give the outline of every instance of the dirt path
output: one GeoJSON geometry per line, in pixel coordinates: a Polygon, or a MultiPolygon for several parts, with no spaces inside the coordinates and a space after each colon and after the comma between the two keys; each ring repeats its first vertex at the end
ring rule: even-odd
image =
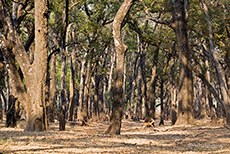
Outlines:
{"type": "Polygon", "coordinates": [[[109,123],[90,123],[89,126],[80,126],[76,123],[68,123],[67,130],[62,132],[58,131],[58,123],[51,124],[50,130],[46,132],[23,132],[23,129],[17,128],[5,128],[3,123],[0,126],[0,153],[74,153],[139,153],[143,154],[156,153],[222,153],[230,153],[230,130],[225,128],[222,126],[206,126],[201,123],[199,125],[191,126],[170,126],[166,121],[166,126],[159,126],[152,128],[143,128],[144,122],[135,122],[128,120],[123,120],[122,131],[121,136],[115,136],[105,135],[104,133],[109,123]]]}

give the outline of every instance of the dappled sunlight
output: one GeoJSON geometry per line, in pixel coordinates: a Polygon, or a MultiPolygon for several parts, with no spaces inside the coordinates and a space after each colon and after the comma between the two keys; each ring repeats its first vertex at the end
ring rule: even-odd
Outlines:
{"type": "Polygon", "coordinates": [[[181,153],[186,151],[190,153],[200,153],[215,152],[226,153],[230,152],[230,131],[222,126],[207,126],[201,125],[187,126],[173,126],[167,125],[163,127],[158,126],[149,128],[143,128],[144,121],[136,122],[129,120],[123,120],[121,135],[116,135],[114,136],[103,134],[108,126],[108,122],[91,122],[88,126],[72,125],[68,122],[66,131],[58,131],[58,123],[51,123],[49,131],[43,132],[26,132],[19,128],[6,128],[1,125],[0,134],[0,148],[3,152],[14,153],[88,153],[181,153]]]}

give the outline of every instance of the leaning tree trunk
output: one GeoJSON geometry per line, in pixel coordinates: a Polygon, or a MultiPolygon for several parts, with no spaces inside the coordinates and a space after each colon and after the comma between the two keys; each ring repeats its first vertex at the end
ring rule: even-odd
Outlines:
{"type": "Polygon", "coordinates": [[[188,13],[186,9],[188,1],[185,1],[181,2],[181,0],[172,0],[173,16],[174,21],[173,26],[176,34],[178,50],[179,52],[179,62],[180,66],[179,69],[179,79],[178,100],[178,113],[177,120],[176,124],[190,124],[194,122],[194,119],[192,111],[193,103],[193,89],[192,72],[191,59],[188,42],[187,25],[187,13],[188,13]]]}
{"type": "Polygon", "coordinates": [[[117,63],[116,67],[114,71],[114,77],[113,96],[113,102],[111,119],[109,127],[106,132],[106,133],[115,134],[120,134],[122,116],[122,112],[123,96],[123,86],[122,88],[123,83],[123,79],[124,75],[123,76],[124,69],[125,51],[126,51],[128,47],[122,42],[122,38],[121,34],[122,24],[131,7],[133,3],[133,0],[125,0],[122,4],[117,13],[114,20],[113,27],[113,32],[114,42],[116,50],[117,63]]]}
{"type": "Polygon", "coordinates": [[[228,89],[224,74],[224,73],[218,60],[218,57],[215,51],[214,50],[213,33],[212,29],[211,20],[209,14],[208,8],[203,0],[202,2],[201,0],[206,17],[208,25],[209,36],[210,50],[211,53],[214,61],[214,64],[216,71],[220,86],[220,89],[224,105],[224,110],[223,108],[225,115],[226,119],[226,123],[229,127],[230,123],[230,107],[229,103],[230,99],[228,92],[228,89]]]}

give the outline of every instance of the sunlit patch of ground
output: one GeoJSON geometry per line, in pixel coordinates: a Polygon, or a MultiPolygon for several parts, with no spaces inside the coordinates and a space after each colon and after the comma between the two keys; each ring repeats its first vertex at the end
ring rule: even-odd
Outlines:
{"type": "Polygon", "coordinates": [[[165,126],[158,126],[150,128],[144,128],[143,125],[144,125],[143,121],[139,122],[135,122],[130,120],[123,120],[121,135],[117,136],[112,136],[104,134],[104,133],[108,126],[109,122],[91,123],[87,126],[81,126],[77,123],[68,123],[66,131],[58,131],[58,123],[52,123],[49,130],[45,132],[25,132],[20,128],[5,128],[3,123],[0,124],[0,153],[74,153],[139,153],[143,154],[156,153],[195,153],[230,153],[230,130],[221,125],[211,126],[208,124],[201,123],[196,125],[188,126],[170,126],[170,122],[166,121],[165,126]]]}

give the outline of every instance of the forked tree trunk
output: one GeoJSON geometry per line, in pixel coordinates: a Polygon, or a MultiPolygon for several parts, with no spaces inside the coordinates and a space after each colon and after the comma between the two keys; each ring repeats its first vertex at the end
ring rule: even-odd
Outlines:
{"type": "Polygon", "coordinates": [[[117,63],[116,67],[114,71],[113,96],[113,102],[111,119],[109,127],[106,132],[106,133],[113,134],[120,134],[122,115],[122,109],[123,109],[122,105],[124,100],[123,95],[123,89],[122,84],[123,86],[123,80],[124,74],[123,76],[124,71],[125,51],[126,51],[128,47],[122,42],[122,38],[121,34],[122,24],[131,7],[133,3],[133,0],[125,0],[122,4],[117,13],[114,20],[113,27],[113,32],[114,42],[116,50],[117,63]]]}
{"type": "Polygon", "coordinates": [[[25,130],[32,131],[42,131],[47,129],[46,107],[45,102],[45,90],[47,70],[47,32],[48,34],[47,21],[48,13],[47,2],[46,0],[40,1],[35,1],[35,46],[34,59],[33,64],[30,64],[30,60],[22,43],[11,20],[7,7],[3,0],[1,0],[0,3],[1,16],[0,17],[4,27],[5,31],[10,31],[7,34],[7,40],[12,45],[5,48],[11,49],[9,51],[5,50],[5,52],[8,54],[9,70],[10,68],[9,75],[12,82],[12,94],[18,98],[19,102],[23,103],[23,105],[26,109],[27,113],[27,122],[25,130]],[[12,53],[13,53],[22,71],[25,81],[26,91],[18,73],[12,53]]]}
{"type": "Polygon", "coordinates": [[[176,124],[192,124],[194,121],[193,112],[192,114],[193,102],[193,87],[192,74],[191,59],[188,42],[187,25],[187,13],[188,13],[186,9],[188,1],[187,0],[183,1],[179,0],[172,0],[173,16],[174,21],[172,25],[173,25],[176,34],[178,51],[179,53],[179,65],[180,63],[179,72],[179,79],[178,100],[178,113],[177,120],[176,124]]]}

